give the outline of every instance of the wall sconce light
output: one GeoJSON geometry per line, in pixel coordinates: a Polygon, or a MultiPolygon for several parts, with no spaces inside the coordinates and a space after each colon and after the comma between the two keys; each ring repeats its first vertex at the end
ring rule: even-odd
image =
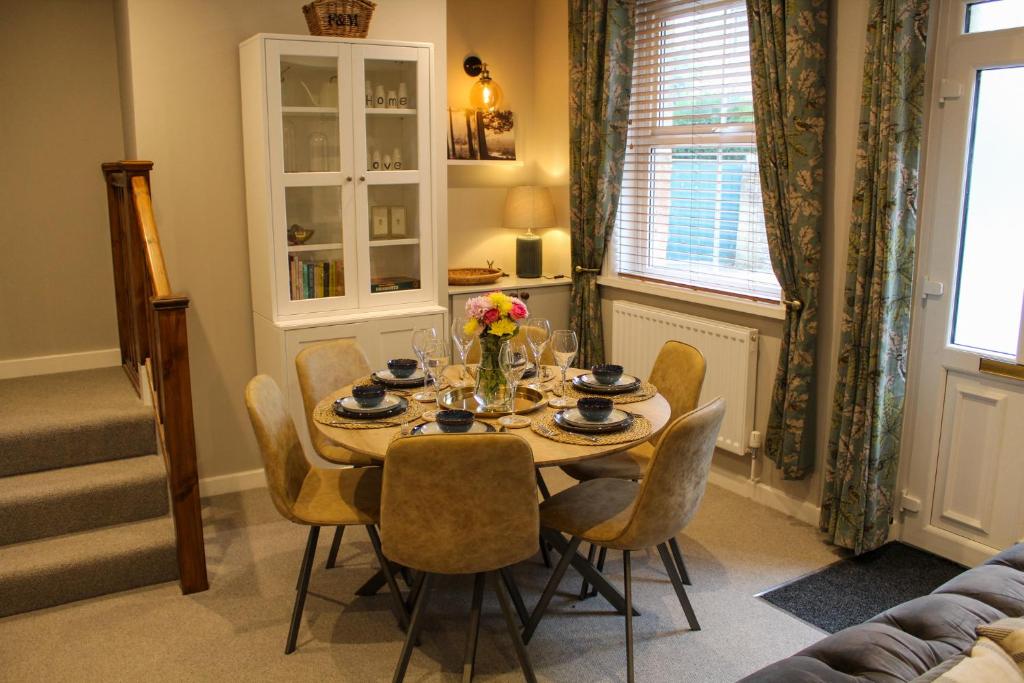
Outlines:
{"type": "Polygon", "coordinates": [[[491,77],[487,66],[477,55],[470,55],[464,61],[464,70],[470,77],[475,78],[479,76],[479,80],[474,83],[469,94],[471,106],[477,110],[486,111],[493,111],[501,102],[503,94],[502,89],[491,77]]]}

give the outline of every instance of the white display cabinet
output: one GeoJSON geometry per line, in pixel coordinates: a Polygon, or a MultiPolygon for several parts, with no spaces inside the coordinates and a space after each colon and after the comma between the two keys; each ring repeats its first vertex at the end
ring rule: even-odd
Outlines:
{"type": "MultiPolygon", "coordinates": [[[[436,97],[432,81],[434,53],[432,45],[368,40],[259,34],[240,44],[240,63],[251,284],[258,371],[273,376],[286,391],[299,425],[305,425],[294,371],[294,356],[304,344],[337,338],[357,337],[373,365],[383,362],[389,354],[408,355],[412,323],[444,327],[444,297],[439,288],[435,247],[439,191],[446,183],[438,175],[432,140],[432,110],[436,97]]],[[[300,429],[308,455],[312,457],[304,427],[300,429]]]]}

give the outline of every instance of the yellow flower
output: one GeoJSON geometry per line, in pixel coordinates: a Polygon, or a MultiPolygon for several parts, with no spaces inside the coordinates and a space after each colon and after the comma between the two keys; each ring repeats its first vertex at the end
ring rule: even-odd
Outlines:
{"type": "Polygon", "coordinates": [[[490,300],[502,315],[507,315],[513,306],[513,300],[508,296],[501,292],[494,292],[489,295],[490,300]]]}
{"type": "Polygon", "coordinates": [[[478,321],[474,318],[470,318],[464,326],[464,330],[465,334],[473,334],[477,332],[478,326],[478,321]]]}
{"type": "Polygon", "coordinates": [[[503,318],[491,324],[489,332],[492,335],[501,337],[502,336],[511,335],[515,333],[517,329],[517,324],[513,321],[507,318],[503,318]]]}

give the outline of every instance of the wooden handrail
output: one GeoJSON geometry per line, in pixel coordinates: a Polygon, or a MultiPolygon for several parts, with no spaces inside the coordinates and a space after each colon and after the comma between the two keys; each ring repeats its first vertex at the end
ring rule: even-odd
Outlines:
{"type": "Polygon", "coordinates": [[[208,583],[201,514],[190,378],[186,316],[190,298],[171,289],[152,206],[149,177],[153,164],[147,161],[123,161],[102,164],[106,180],[119,334],[123,367],[140,395],[151,393],[156,411],[157,431],[167,473],[175,531],[180,585],[185,594],[206,590],[208,583]],[[147,376],[149,386],[143,386],[147,376]]]}

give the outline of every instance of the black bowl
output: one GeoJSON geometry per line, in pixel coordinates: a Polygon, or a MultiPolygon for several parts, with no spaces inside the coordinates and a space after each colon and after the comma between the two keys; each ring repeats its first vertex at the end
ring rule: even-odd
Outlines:
{"type": "Polygon", "coordinates": [[[577,408],[585,420],[593,422],[598,422],[603,420],[610,415],[613,407],[613,403],[611,399],[602,397],[584,397],[577,400],[577,408]]]}
{"type": "Polygon", "coordinates": [[[436,421],[442,432],[449,433],[460,433],[467,432],[472,426],[474,422],[474,414],[466,410],[442,410],[437,413],[436,417],[436,421]]]}
{"type": "Polygon", "coordinates": [[[385,388],[380,385],[361,385],[353,387],[352,392],[353,397],[360,407],[365,408],[372,408],[381,404],[385,396],[386,392],[385,388]]]}
{"type": "Polygon", "coordinates": [[[414,373],[418,366],[417,360],[405,358],[392,359],[387,361],[387,366],[395,378],[402,379],[410,377],[414,373]]]}
{"type": "Polygon", "coordinates": [[[623,374],[623,366],[615,364],[605,364],[591,367],[591,371],[596,380],[600,383],[606,385],[610,385],[615,384],[623,374]]]}

